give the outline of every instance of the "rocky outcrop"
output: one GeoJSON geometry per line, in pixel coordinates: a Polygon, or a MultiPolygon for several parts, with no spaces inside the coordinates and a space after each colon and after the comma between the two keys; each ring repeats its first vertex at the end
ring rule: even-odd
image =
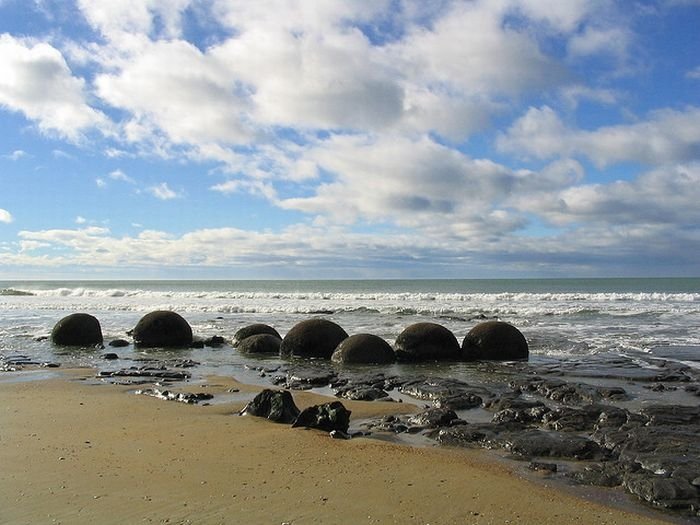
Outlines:
{"type": "Polygon", "coordinates": [[[382,338],[371,334],[356,334],[345,339],[341,342],[331,356],[333,362],[345,364],[383,364],[395,362],[395,355],[393,350],[389,344],[382,338]]]}
{"type": "Polygon", "coordinates": [[[395,348],[396,356],[399,361],[423,361],[454,360],[460,358],[460,348],[457,340],[452,332],[439,324],[427,322],[421,322],[409,326],[400,333],[395,342],[395,348]]]}
{"type": "Polygon", "coordinates": [[[527,359],[529,355],[528,343],[522,333],[515,327],[507,323],[499,321],[488,321],[477,325],[469,331],[462,343],[462,356],[468,360],[514,360],[527,359]]]}
{"type": "Polygon", "coordinates": [[[141,318],[134,329],[132,334],[135,342],[138,346],[145,347],[187,347],[191,345],[193,341],[193,337],[192,330],[189,324],[183,317],[176,313],[171,311],[153,311],[141,318]]]}
{"type": "Polygon", "coordinates": [[[280,354],[287,357],[312,357],[329,359],[340,343],[349,336],[344,329],[335,323],[325,319],[309,319],[296,324],[285,336],[280,347],[280,354]]]}
{"type": "Polygon", "coordinates": [[[51,339],[54,344],[62,346],[91,346],[102,345],[103,341],[103,337],[99,321],[92,315],[85,313],[75,313],[65,317],[58,321],[54,327],[51,334],[51,339]]]}

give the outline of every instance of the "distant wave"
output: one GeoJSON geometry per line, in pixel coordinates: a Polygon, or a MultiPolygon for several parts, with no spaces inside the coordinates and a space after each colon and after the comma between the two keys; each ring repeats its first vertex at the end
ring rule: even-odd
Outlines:
{"type": "Polygon", "coordinates": [[[244,291],[173,291],[130,289],[102,289],[82,287],[60,288],[28,292],[11,289],[0,289],[0,295],[34,295],[44,297],[93,297],[116,298],[131,297],[135,298],[185,300],[192,299],[215,300],[254,300],[332,301],[360,303],[367,301],[387,301],[391,302],[404,301],[412,304],[429,302],[470,303],[482,301],[490,303],[519,302],[541,303],[552,302],[578,303],[671,302],[689,303],[700,302],[700,293],[678,292],[604,292],[585,293],[581,292],[547,293],[537,292],[457,293],[397,292],[272,292],[264,291],[256,292],[244,291]]]}
{"type": "Polygon", "coordinates": [[[0,296],[31,296],[35,295],[34,293],[26,291],[9,288],[2,288],[4,289],[0,289],[0,296]]]}

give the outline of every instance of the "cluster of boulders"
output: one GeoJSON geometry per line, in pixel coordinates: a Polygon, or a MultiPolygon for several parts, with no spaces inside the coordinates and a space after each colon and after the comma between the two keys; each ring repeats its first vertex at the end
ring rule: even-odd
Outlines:
{"type": "MultiPolygon", "coordinates": [[[[525,360],[529,354],[528,344],[522,333],[512,325],[499,321],[482,322],[470,330],[460,345],[454,334],[444,326],[430,322],[421,322],[410,325],[399,334],[393,348],[381,337],[365,333],[349,336],[341,326],[327,319],[315,318],[299,322],[282,338],[274,328],[265,324],[252,324],[238,330],[233,338],[232,344],[240,353],[259,354],[279,354],[285,357],[320,358],[342,363],[382,364],[397,361],[411,362],[449,360],[525,360]]],[[[173,311],[154,311],[143,316],[131,332],[135,345],[142,347],[189,347],[196,345],[190,325],[183,317],[173,311]]],[[[56,345],[85,346],[103,345],[103,337],[99,321],[94,316],[84,313],[74,313],[60,320],[53,329],[51,339],[56,345]]],[[[224,343],[223,338],[216,336],[202,343],[217,346],[224,343]]],[[[115,340],[117,344],[124,345],[125,340],[115,340]]]]}
{"type": "Polygon", "coordinates": [[[348,433],[351,411],[345,408],[343,404],[338,401],[312,406],[302,410],[297,407],[290,392],[285,390],[274,390],[266,389],[261,392],[240,411],[239,415],[251,415],[265,418],[278,423],[290,424],[294,427],[314,428],[328,432],[334,437],[350,438],[348,433]]]}
{"type": "Polygon", "coordinates": [[[261,332],[241,339],[237,334],[236,343],[240,351],[250,352],[253,347],[258,351],[263,345],[273,353],[279,352],[283,357],[305,357],[327,359],[337,363],[356,364],[383,364],[397,361],[404,362],[451,360],[511,360],[526,359],[529,354],[528,344],[522,333],[512,325],[499,321],[487,321],[476,326],[465,337],[461,346],[452,332],[439,324],[428,322],[415,323],[403,330],[396,339],[394,348],[379,336],[363,333],[350,336],[337,324],[327,319],[309,319],[296,324],[282,339],[266,325],[254,325],[243,329],[247,333],[255,328],[261,332]]]}

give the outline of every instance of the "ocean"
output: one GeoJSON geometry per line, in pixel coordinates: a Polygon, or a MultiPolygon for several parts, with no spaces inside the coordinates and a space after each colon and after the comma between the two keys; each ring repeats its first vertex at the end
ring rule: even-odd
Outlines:
{"type": "MultiPolygon", "coordinates": [[[[46,339],[56,321],[72,312],[87,312],[99,318],[106,342],[125,335],[147,311],[164,309],[177,311],[191,323],[195,335],[202,338],[218,335],[229,338],[244,325],[261,322],[271,324],[283,335],[297,322],[312,317],[323,317],[339,323],[349,334],[373,332],[392,343],[405,326],[422,321],[433,321],[450,329],[460,342],[472,327],[486,319],[500,319],[520,328],[530,344],[530,364],[540,370],[586,378],[594,382],[623,378],[632,382],[646,379],[668,361],[700,373],[700,278],[607,279],[390,280],[276,281],[0,281],[0,356],[24,355],[39,361],[59,361],[65,366],[105,366],[99,352],[74,351],[55,347],[46,339]]],[[[203,371],[237,375],[252,381],[249,359],[228,348],[178,351],[202,363],[203,371]]],[[[467,364],[438,365],[438,373],[469,380],[475,369],[467,364]]],[[[119,353],[126,360],[142,354],[130,346],[119,353]]],[[[677,394],[673,402],[697,403],[697,398],[677,394]]],[[[410,365],[393,365],[393,372],[411,373],[410,365]]],[[[642,401],[656,396],[638,387],[642,401]]],[[[271,365],[280,358],[270,357],[271,365]]]]}

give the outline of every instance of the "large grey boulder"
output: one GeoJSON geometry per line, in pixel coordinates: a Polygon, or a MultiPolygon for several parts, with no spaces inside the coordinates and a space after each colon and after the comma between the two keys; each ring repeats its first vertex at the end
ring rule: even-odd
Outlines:
{"type": "Polygon", "coordinates": [[[282,340],[277,336],[266,333],[261,333],[247,337],[238,343],[237,349],[240,353],[249,354],[279,354],[279,352],[282,340]]]}
{"type": "Polygon", "coordinates": [[[183,317],[176,313],[171,311],[155,311],[147,314],[140,319],[133,331],[133,337],[136,344],[143,347],[188,347],[192,344],[193,338],[192,330],[189,324],[183,317]]]}
{"type": "Polygon", "coordinates": [[[85,313],[75,313],[67,316],[58,321],[54,327],[51,334],[51,339],[54,344],[62,346],[90,346],[101,345],[103,342],[103,337],[99,321],[92,315],[85,313]]]}
{"type": "Polygon", "coordinates": [[[399,361],[427,361],[460,359],[460,349],[458,341],[452,332],[439,324],[428,322],[421,322],[409,326],[400,333],[395,342],[395,348],[396,356],[399,361]]]}
{"type": "Polygon", "coordinates": [[[336,363],[359,364],[383,364],[395,362],[395,355],[393,349],[385,340],[378,336],[370,334],[356,334],[345,339],[341,342],[331,356],[331,360],[336,363]]]}
{"type": "Polygon", "coordinates": [[[348,335],[344,329],[332,321],[321,319],[311,319],[297,323],[285,336],[279,349],[282,356],[313,357],[329,359],[337,347],[348,335]]]}
{"type": "Polygon", "coordinates": [[[514,360],[527,359],[529,355],[529,347],[524,335],[515,327],[505,322],[499,321],[487,321],[473,327],[463,340],[462,349],[463,357],[468,360],[514,360]]]}
{"type": "Polygon", "coordinates": [[[244,340],[250,336],[262,334],[268,334],[276,337],[281,340],[282,338],[275,328],[266,324],[260,323],[257,323],[248,325],[241,328],[234,334],[232,346],[236,347],[244,340]]]}

